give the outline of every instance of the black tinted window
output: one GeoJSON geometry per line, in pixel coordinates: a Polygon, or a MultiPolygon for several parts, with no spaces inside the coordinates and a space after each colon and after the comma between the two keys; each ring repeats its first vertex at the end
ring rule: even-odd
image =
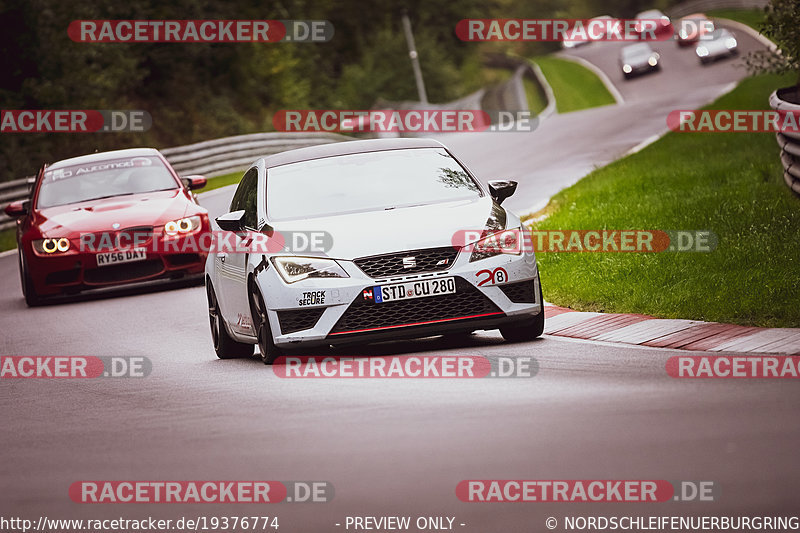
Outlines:
{"type": "Polygon", "coordinates": [[[244,210],[245,214],[243,220],[244,227],[256,228],[258,223],[257,210],[257,195],[258,175],[257,170],[254,168],[246,172],[237,189],[231,202],[230,211],[244,210]]]}

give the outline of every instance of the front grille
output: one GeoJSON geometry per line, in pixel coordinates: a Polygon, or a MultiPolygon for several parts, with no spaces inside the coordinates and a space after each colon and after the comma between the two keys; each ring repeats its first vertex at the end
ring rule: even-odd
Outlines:
{"type": "Polygon", "coordinates": [[[317,308],[296,310],[278,311],[277,313],[281,331],[282,334],[286,334],[313,328],[316,324],[324,312],[325,308],[317,308]]]}
{"type": "Polygon", "coordinates": [[[355,259],[355,264],[370,277],[378,278],[444,270],[451,267],[455,260],[458,250],[451,246],[445,247],[398,252],[355,259]],[[408,259],[413,257],[413,262],[408,259]]]}
{"type": "Polygon", "coordinates": [[[77,281],[81,270],[78,267],[73,269],[54,272],[48,274],[45,279],[45,283],[49,285],[55,285],[73,283],[77,281]]]}
{"type": "Polygon", "coordinates": [[[126,228],[116,231],[99,232],[89,236],[82,236],[82,242],[86,244],[91,251],[95,251],[112,250],[121,247],[131,248],[136,247],[145,247],[151,243],[153,236],[153,226],[139,226],[135,227],[126,228]]]}
{"type": "Polygon", "coordinates": [[[199,255],[194,253],[183,253],[179,254],[172,254],[165,257],[172,267],[173,266],[177,267],[186,265],[191,264],[199,263],[201,259],[199,255]]]}
{"type": "Polygon", "coordinates": [[[456,293],[445,295],[382,303],[375,303],[369,300],[365,300],[361,294],[352,302],[347,310],[332,329],[331,334],[350,332],[378,328],[415,324],[432,321],[452,319],[494,313],[500,313],[500,309],[473,286],[461,278],[456,277],[456,293]]]}
{"type": "Polygon", "coordinates": [[[513,303],[536,303],[534,287],[534,281],[530,280],[503,285],[498,286],[513,303]]]}
{"type": "Polygon", "coordinates": [[[89,284],[100,284],[117,283],[158,275],[164,268],[163,262],[159,259],[156,260],[148,260],[100,267],[86,270],[84,274],[84,281],[89,284]]]}

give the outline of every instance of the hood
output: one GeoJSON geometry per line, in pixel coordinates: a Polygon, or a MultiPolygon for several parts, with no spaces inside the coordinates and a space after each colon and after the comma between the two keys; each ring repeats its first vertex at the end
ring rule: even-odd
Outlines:
{"type": "MultiPolygon", "coordinates": [[[[326,231],[331,235],[333,244],[327,256],[339,259],[348,259],[401,251],[447,246],[451,246],[455,232],[466,230],[483,230],[492,211],[493,200],[486,196],[481,198],[429,205],[409,207],[275,223],[274,229],[285,234],[295,231],[326,231]]],[[[508,227],[518,227],[519,219],[508,212],[508,227]]]]}
{"type": "Polygon", "coordinates": [[[187,213],[188,201],[179,189],[164,191],[159,191],[87,201],[73,204],[45,208],[38,211],[41,219],[39,225],[44,236],[65,236],[76,233],[85,233],[114,230],[112,224],[119,224],[119,229],[135,226],[163,224],[169,220],[181,218],[187,213]]]}

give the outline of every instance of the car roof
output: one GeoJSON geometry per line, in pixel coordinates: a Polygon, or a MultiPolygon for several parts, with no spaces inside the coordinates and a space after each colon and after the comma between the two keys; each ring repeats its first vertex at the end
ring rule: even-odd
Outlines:
{"type": "Polygon", "coordinates": [[[664,16],[664,13],[658,9],[651,9],[640,12],[636,16],[636,18],[646,18],[650,16],[658,16],[656,17],[664,16]]]}
{"type": "Polygon", "coordinates": [[[57,161],[47,168],[56,168],[64,166],[69,166],[90,163],[112,159],[142,156],[161,156],[160,152],[153,148],[134,148],[130,149],[126,149],[111,151],[95,153],[57,161]]]}
{"type": "Polygon", "coordinates": [[[288,164],[324,158],[361,153],[392,150],[420,148],[445,148],[442,144],[432,139],[420,138],[398,138],[394,139],[377,139],[336,142],[296,149],[264,157],[266,167],[271,168],[288,164]]]}

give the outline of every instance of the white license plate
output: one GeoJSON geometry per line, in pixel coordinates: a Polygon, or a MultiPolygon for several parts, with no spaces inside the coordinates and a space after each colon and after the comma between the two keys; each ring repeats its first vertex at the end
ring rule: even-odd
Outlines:
{"type": "Polygon", "coordinates": [[[383,303],[391,301],[403,300],[435,296],[447,294],[452,294],[456,292],[455,279],[454,277],[405,282],[387,285],[373,286],[374,301],[377,303],[383,303]]]}
{"type": "Polygon", "coordinates": [[[97,265],[98,267],[102,266],[139,261],[146,259],[146,248],[136,248],[134,249],[122,251],[96,254],[97,265]]]}

